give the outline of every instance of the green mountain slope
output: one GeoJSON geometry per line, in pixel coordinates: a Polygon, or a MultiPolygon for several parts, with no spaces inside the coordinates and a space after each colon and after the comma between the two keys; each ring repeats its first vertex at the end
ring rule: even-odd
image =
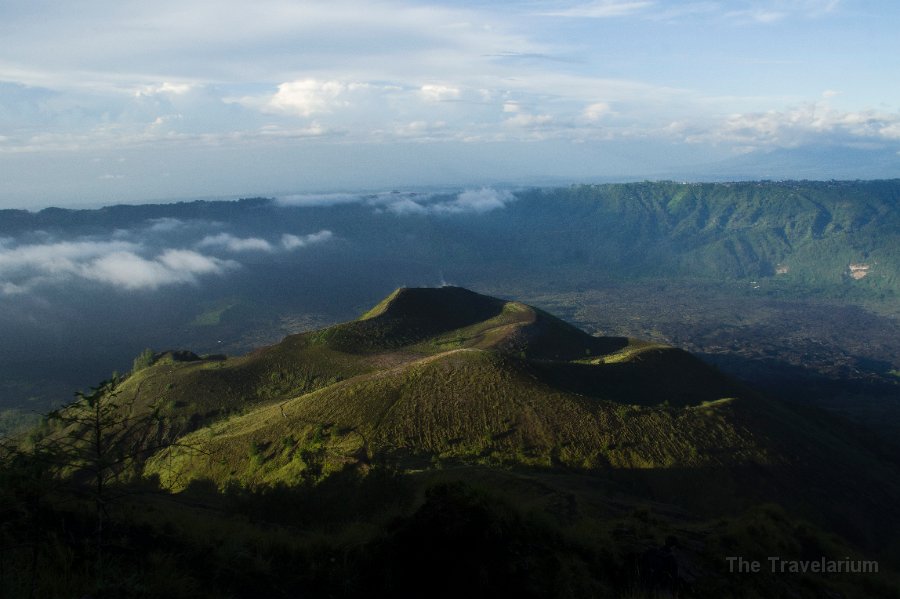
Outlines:
{"type": "Polygon", "coordinates": [[[711,183],[648,182],[627,184],[583,185],[524,193],[511,218],[492,231],[496,248],[514,247],[520,231],[529,231],[528,263],[563,265],[554,279],[584,284],[586,278],[600,275],[622,281],[652,278],[726,282],[769,281],[775,288],[792,293],[815,293],[895,302],[900,286],[900,218],[898,182],[894,181],[802,181],[711,183]],[[567,243],[557,243],[563,233],[567,243]]]}
{"type": "Polygon", "coordinates": [[[0,447],[0,503],[13,517],[0,535],[13,550],[0,556],[11,572],[44,573],[0,578],[0,589],[61,595],[68,589],[93,589],[96,596],[295,596],[299,591],[352,598],[377,590],[397,596],[458,596],[465,584],[440,580],[456,572],[478,572],[475,590],[515,589],[525,596],[601,596],[892,597],[900,549],[893,532],[900,525],[898,467],[874,442],[825,412],[790,407],[750,392],[682,350],[632,339],[593,337],[543,311],[454,287],[397,290],[357,320],[285,338],[282,342],[235,359],[174,351],[144,356],[140,369],[65,408],[22,441],[21,448],[0,447]],[[723,559],[732,554],[764,561],[772,554],[794,559],[878,557],[884,569],[877,579],[842,577],[733,577],[723,559]]]}
{"type": "MultiPolygon", "coordinates": [[[[682,350],[621,338],[596,338],[528,305],[489,298],[458,287],[398,290],[356,321],[287,338],[284,342],[242,358],[212,363],[158,364],[135,376],[146,381],[170,381],[172,397],[190,395],[197,402],[222,402],[214,418],[193,418],[177,432],[180,443],[149,458],[146,473],[159,476],[162,485],[177,491],[203,479],[223,488],[236,484],[256,488],[322,478],[336,472],[388,462],[412,470],[448,465],[555,468],[595,475],[632,472],[630,478],[680,496],[689,505],[752,505],[754,500],[775,499],[831,517],[841,512],[847,521],[861,522],[867,510],[880,509],[896,489],[891,465],[882,462],[874,449],[841,423],[754,395],[682,350]],[[683,486],[686,479],[700,485],[712,481],[728,490],[703,493],[683,486]],[[873,492],[868,497],[856,497],[860,481],[873,492]],[[819,504],[823,492],[836,501],[831,506],[819,504]],[[840,499],[856,503],[850,514],[840,499]]],[[[175,421],[197,411],[185,398],[174,406],[175,421]]],[[[123,393],[142,384],[129,380],[122,387],[123,393]]]]}

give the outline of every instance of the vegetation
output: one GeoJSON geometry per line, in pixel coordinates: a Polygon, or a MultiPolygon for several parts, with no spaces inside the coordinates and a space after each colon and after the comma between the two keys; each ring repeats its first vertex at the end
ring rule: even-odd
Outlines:
{"type": "MultiPolygon", "coordinates": [[[[151,219],[168,218],[194,224],[166,233],[165,247],[193,247],[202,223],[217,222],[239,237],[266,237],[274,231],[334,231],[333,242],[288,255],[278,253],[255,257],[251,268],[228,272],[227,279],[209,278],[201,286],[170,287],[120,303],[105,287],[39,286],[40,305],[21,301],[5,310],[0,345],[0,408],[46,411],[114,369],[130,370],[130,358],[146,347],[193,347],[200,353],[242,353],[297,332],[348,319],[400,284],[435,285],[444,278],[493,294],[512,295],[545,309],[588,307],[583,318],[569,319],[593,330],[604,329],[610,312],[631,311],[634,318],[615,321],[621,336],[648,336],[644,330],[656,331],[658,339],[683,347],[684,331],[696,323],[669,317],[678,295],[689,294],[689,307],[717,316],[705,329],[731,335],[732,355],[764,344],[743,318],[749,311],[766,325],[775,325],[765,316],[773,301],[794,302],[791,312],[816,311],[824,341],[832,346],[831,359],[816,360],[817,374],[848,355],[890,363],[898,353],[895,346],[859,348],[850,322],[839,335],[825,334],[829,320],[825,300],[846,319],[848,310],[862,306],[884,316],[859,336],[874,330],[896,338],[900,287],[898,249],[900,181],[778,181],[688,184],[667,181],[518,190],[505,208],[477,215],[453,214],[398,215],[363,202],[330,207],[287,207],[263,198],[234,202],[193,202],[167,205],[115,206],[97,210],[58,210],[3,213],[0,234],[13,244],[29,242],[34,231],[47,231],[60,239],[91,237],[105,231],[142,231],[151,219]],[[599,305],[585,300],[592,292],[606,295],[599,305]]],[[[796,347],[790,321],[763,332],[767,350],[797,362],[808,352],[796,347]]],[[[846,412],[861,403],[885,405],[881,390],[834,394],[820,387],[810,398],[828,394],[846,412]]],[[[841,376],[852,377],[856,371],[882,374],[900,365],[874,368],[857,359],[841,376]]],[[[717,362],[737,375],[746,372],[742,364],[717,362]]],[[[761,385],[774,378],[768,370],[753,377],[761,385]]],[[[804,391],[805,380],[786,395],[804,391]]],[[[893,421],[891,413],[869,421],[893,421]]],[[[690,349],[709,354],[710,345],[690,349]]],[[[439,194],[432,201],[451,199],[439,194]]]]}
{"type": "Polygon", "coordinates": [[[105,382],[53,414],[27,435],[3,443],[0,464],[0,588],[5,596],[292,596],[312,594],[346,597],[377,593],[399,596],[455,596],[467,592],[546,597],[624,596],[893,597],[900,549],[893,532],[900,524],[898,466],[878,443],[819,411],[792,407],[756,395],[681,350],[627,338],[590,336],[543,311],[455,288],[398,290],[359,320],[287,338],[278,344],[236,359],[174,351],[154,354],[152,364],[105,382]],[[725,555],[879,559],[883,567],[877,577],[735,577],[726,571],[725,555]]]}
{"type": "Polygon", "coordinates": [[[147,348],[134,358],[132,369],[132,373],[135,373],[152,365],[156,356],[151,348],[147,348]]]}

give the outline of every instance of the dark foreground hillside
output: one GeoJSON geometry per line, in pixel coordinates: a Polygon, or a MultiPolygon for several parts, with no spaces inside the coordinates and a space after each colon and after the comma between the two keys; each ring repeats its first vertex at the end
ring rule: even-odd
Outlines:
{"type": "Polygon", "coordinates": [[[897,597],[900,550],[894,531],[900,529],[898,466],[883,447],[835,416],[763,398],[680,349],[624,337],[593,337],[539,309],[453,287],[397,290],[355,321],[296,335],[241,357],[201,356],[186,351],[143,354],[128,377],[115,377],[49,417],[28,435],[4,447],[0,491],[0,586],[5,596],[176,597],[432,596],[621,597],[897,597]],[[759,572],[736,572],[730,557],[763,564],[759,572]],[[842,572],[790,572],[800,563],[842,572]],[[772,557],[787,570],[772,572],[772,557]]]}

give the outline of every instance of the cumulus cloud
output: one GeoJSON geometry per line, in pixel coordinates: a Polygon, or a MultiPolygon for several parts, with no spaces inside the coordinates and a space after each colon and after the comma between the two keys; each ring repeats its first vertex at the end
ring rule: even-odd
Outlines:
{"type": "Polygon", "coordinates": [[[460,90],[456,87],[446,85],[432,84],[427,84],[420,87],[420,94],[428,101],[437,102],[441,101],[454,100],[459,98],[461,94],[460,90]]]}
{"type": "Polygon", "coordinates": [[[583,116],[589,121],[595,122],[599,120],[603,117],[610,114],[611,110],[609,104],[604,102],[597,102],[589,105],[584,109],[583,116]]]}
{"type": "Polygon", "coordinates": [[[334,107],[347,105],[347,100],[339,100],[340,96],[348,89],[347,85],[339,81],[331,80],[322,81],[313,79],[306,79],[279,84],[277,92],[271,99],[266,106],[269,110],[295,114],[306,117],[319,113],[331,111],[334,107]]]}
{"type": "Polygon", "coordinates": [[[196,281],[196,276],[203,274],[221,274],[226,268],[238,266],[234,263],[203,255],[189,250],[168,250],[153,259],[146,259],[132,252],[120,251],[97,259],[81,266],[79,274],[85,278],[106,283],[129,290],[146,289],[155,289],[161,286],[179,283],[191,283],[196,281]]]}
{"type": "Polygon", "coordinates": [[[281,242],[281,246],[287,250],[291,250],[330,240],[334,236],[330,230],[322,230],[318,232],[301,236],[289,234],[282,235],[281,242]]]}
{"type": "MultiPolygon", "coordinates": [[[[6,54],[0,68],[2,110],[12,126],[0,127],[0,157],[16,170],[16,152],[81,152],[127,148],[142,156],[126,171],[103,169],[62,185],[40,181],[46,166],[6,178],[38,197],[34,182],[50,186],[58,199],[97,192],[107,197],[141,194],[172,197],[191,187],[191,195],[228,194],[227,187],[249,190],[330,187],[342,169],[340,159],[325,159],[338,143],[380,143],[379,156],[356,162],[355,185],[404,179],[405,149],[390,142],[453,140],[488,154],[474,144],[553,138],[581,142],[640,138],[669,143],[655,137],[664,120],[710,120],[723,77],[735,70],[750,96],[733,100],[725,111],[783,109],[785,89],[795,98],[818,96],[825,87],[847,88],[846,107],[890,105],[883,88],[852,90],[844,75],[869,68],[866,81],[888,81],[889,61],[879,60],[883,30],[875,26],[891,21],[874,10],[844,11],[852,26],[839,28],[846,43],[837,49],[819,29],[797,31],[797,39],[811,39],[807,52],[785,56],[783,45],[745,35],[773,28],[758,24],[792,17],[799,25],[839,9],[837,0],[576,0],[510,3],[502,12],[486,3],[337,1],[324,3],[276,0],[204,2],[119,3],[99,0],[78,11],[54,11],[42,6],[32,11],[7,11],[6,54]],[[572,19],[634,18],[625,43],[614,43],[617,34],[597,35],[596,27],[562,25],[558,19],[534,19],[535,10],[572,19]],[[252,141],[280,179],[274,183],[270,172],[233,158],[252,141]],[[186,167],[184,157],[206,150],[203,173],[186,167]],[[707,29],[717,33],[679,47],[678,36],[707,29]],[[301,147],[308,159],[302,176],[290,166],[301,147]],[[636,47],[652,68],[629,69],[636,47]],[[661,28],[653,19],[681,19],[688,27],[661,28]],[[670,72],[670,48],[678,46],[685,58],[670,72]],[[809,64],[808,86],[791,75],[809,64]],[[715,40],[734,34],[724,50],[715,40]],[[857,67],[827,70],[836,61],[857,67]],[[786,57],[798,64],[770,67],[786,57]],[[615,79],[623,71],[640,80],[615,79]],[[709,70],[709,77],[693,77],[697,70],[709,70]],[[205,47],[205,52],[184,52],[191,47],[205,47]]],[[[579,165],[578,152],[548,162],[532,147],[523,172],[591,170],[579,165]]],[[[428,182],[442,180],[440,160],[459,166],[459,152],[445,144],[415,172],[428,182]]],[[[78,164],[74,156],[46,159],[46,164],[78,164]]],[[[634,168],[658,168],[641,156],[634,168]]]]}
{"type": "Polygon", "coordinates": [[[788,110],[733,114],[711,130],[696,130],[685,136],[688,142],[716,142],[737,143],[747,146],[794,147],[810,143],[823,142],[845,143],[851,141],[900,141],[900,113],[887,113],[870,110],[866,111],[841,111],[833,109],[822,103],[812,103],[788,110]]]}
{"type": "Polygon", "coordinates": [[[196,87],[190,83],[164,82],[157,85],[146,85],[139,88],[134,92],[136,97],[161,95],[173,95],[177,96],[186,94],[196,87]]]}
{"type": "Polygon", "coordinates": [[[83,240],[38,244],[29,244],[16,247],[0,247],[0,294],[10,295],[23,293],[42,283],[57,282],[75,279],[93,280],[129,290],[157,288],[164,285],[195,282],[198,275],[219,274],[230,268],[236,267],[237,263],[203,255],[193,251],[169,249],[151,258],[141,257],[142,247],[132,242],[120,240],[107,241],[83,240]]]}
{"type": "Polygon", "coordinates": [[[36,271],[46,274],[69,274],[77,272],[80,264],[91,259],[117,252],[134,251],[139,246],[127,241],[68,241],[53,243],[24,245],[17,247],[0,249],[0,276],[12,275],[26,271],[36,271]]]}
{"type": "Polygon", "coordinates": [[[246,238],[240,238],[227,233],[219,233],[221,234],[207,236],[197,243],[197,247],[211,247],[222,248],[232,252],[259,251],[270,252],[274,250],[272,244],[263,239],[254,237],[246,238]]]}

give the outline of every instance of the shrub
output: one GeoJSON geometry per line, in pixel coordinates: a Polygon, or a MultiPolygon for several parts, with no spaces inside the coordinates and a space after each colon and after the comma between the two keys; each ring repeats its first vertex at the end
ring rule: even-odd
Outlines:
{"type": "Polygon", "coordinates": [[[132,373],[135,373],[152,365],[154,362],[155,355],[153,349],[147,348],[133,359],[132,373]]]}

